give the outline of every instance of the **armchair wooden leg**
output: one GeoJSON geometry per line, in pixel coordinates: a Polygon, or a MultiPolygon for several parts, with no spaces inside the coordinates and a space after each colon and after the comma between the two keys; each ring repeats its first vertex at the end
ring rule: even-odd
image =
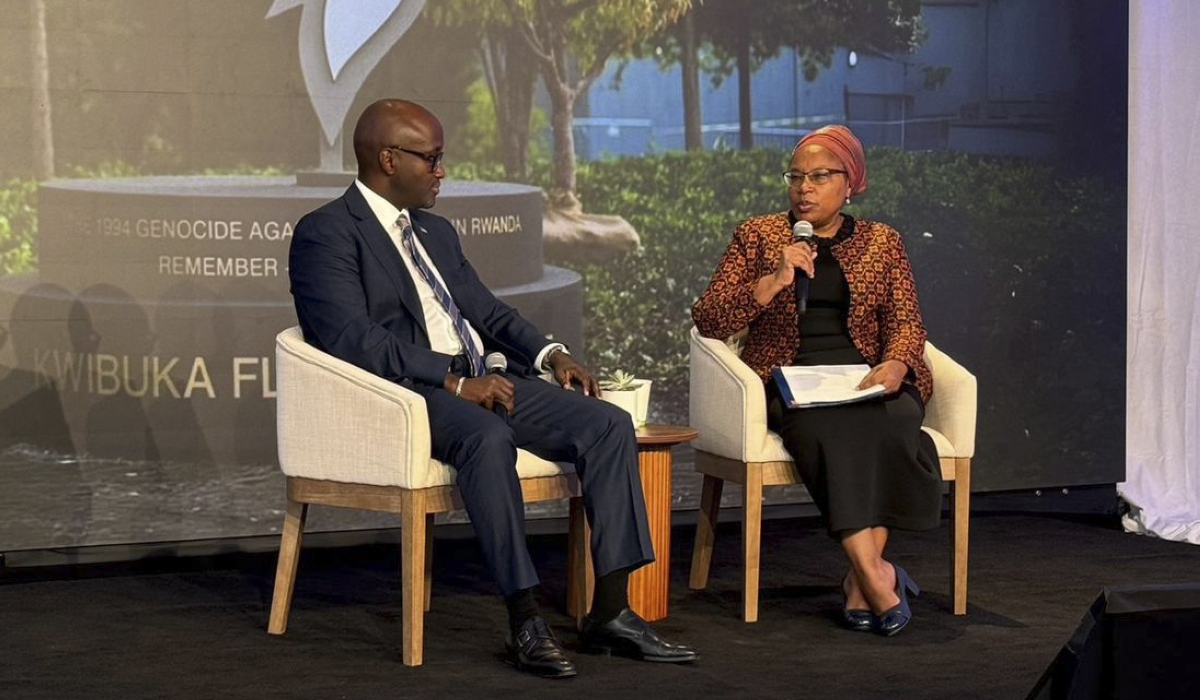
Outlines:
{"type": "Polygon", "coordinates": [[[433,547],[433,535],[434,513],[427,513],[425,521],[425,553],[424,576],[424,609],[427,613],[431,608],[432,577],[433,547]]]}
{"type": "Polygon", "coordinates": [[[952,590],[953,610],[955,615],[965,615],[967,610],[969,525],[970,517],[971,459],[958,459],[956,464],[955,479],[951,487],[951,536],[952,558],[952,590]]]}
{"type": "Polygon", "coordinates": [[[307,503],[300,503],[289,498],[287,503],[269,619],[268,634],[279,635],[285,633],[292,600],[295,580],[308,507],[307,503]]]}
{"type": "Polygon", "coordinates": [[[590,609],[594,583],[594,572],[590,549],[590,529],[587,520],[582,497],[569,498],[569,534],[567,598],[567,607],[568,615],[575,619],[577,628],[581,628],[584,618],[590,609]]]}
{"type": "Polygon", "coordinates": [[[763,484],[762,486],[762,469],[753,465],[747,465],[746,481],[744,487],[743,526],[743,620],[748,623],[757,621],[758,609],[760,559],[763,484]]]}
{"type": "Polygon", "coordinates": [[[715,529],[719,512],[724,480],[705,474],[703,480],[700,507],[697,517],[695,540],[693,549],[689,585],[690,589],[699,590],[706,588],[710,571],[712,554],[715,541],[715,529]]]}
{"type": "Polygon", "coordinates": [[[402,598],[402,662],[408,666],[420,666],[423,660],[423,634],[425,590],[426,534],[427,529],[426,494],[423,490],[406,490],[401,493],[402,524],[401,533],[402,598]]]}

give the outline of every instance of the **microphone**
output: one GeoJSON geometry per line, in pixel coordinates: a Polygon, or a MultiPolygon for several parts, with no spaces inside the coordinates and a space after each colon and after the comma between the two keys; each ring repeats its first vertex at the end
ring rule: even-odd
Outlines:
{"type": "MultiPolygon", "coordinates": [[[[803,270],[794,270],[795,289],[798,315],[802,317],[806,314],[810,280],[803,270]]],[[[805,221],[797,221],[792,229],[794,243],[805,242],[811,247],[814,234],[812,223],[805,221]]]]}
{"type": "Polygon", "coordinates": [[[487,374],[501,373],[507,370],[507,359],[501,352],[493,352],[485,356],[484,364],[487,374]]]}
{"type": "MultiPolygon", "coordinates": [[[[499,374],[507,371],[507,358],[501,352],[491,352],[485,356],[484,363],[487,374],[499,374]]],[[[493,402],[493,410],[496,414],[507,422],[508,419],[507,410],[504,405],[498,402],[493,402]]]]}

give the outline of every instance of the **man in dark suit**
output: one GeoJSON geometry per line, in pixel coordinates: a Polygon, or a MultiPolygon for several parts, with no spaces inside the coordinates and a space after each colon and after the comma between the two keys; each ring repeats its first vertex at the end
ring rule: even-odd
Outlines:
{"type": "Polygon", "coordinates": [[[627,606],[628,573],[654,560],[639,477],[636,438],[628,414],[598,399],[597,380],[558,343],[547,343],[545,336],[487,289],[463,255],[455,228],[445,219],[422,210],[434,206],[443,176],[444,135],[439,119],[418,104],[400,100],[381,100],[366,108],[353,132],[359,179],[340,197],[299,220],[290,250],[290,278],[298,319],[308,343],[423,395],[429,415],[433,456],[457,469],[457,484],[480,542],[484,560],[498,584],[509,611],[511,633],[506,641],[506,658],[520,670],[551,677],[575,676],[575,669],[539,612],[536,596],[538,580],[525,543],[523,502],[515,465],[518,447],[551,460],[573,462],[580,477],[586,512],[592,528],[592,555],[597,576],[593,606],[581,634],[582,651],[607,651],[645,660],[674,662],[695,660],[694,650],[666,642],[627,606]],[[485,374],[481,358],[493,350],[506,355],[509,372],[485,374]],[[556,385],[533,376],[551,370],[556,385]]]}

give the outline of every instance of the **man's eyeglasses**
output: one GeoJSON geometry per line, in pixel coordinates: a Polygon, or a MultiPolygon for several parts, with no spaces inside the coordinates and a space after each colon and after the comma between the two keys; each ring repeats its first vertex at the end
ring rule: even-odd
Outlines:
{"type": "Polygon", "coordinates": [[[435,153],[429,154],[407,148],[396,146],[387,146],[388,149],[396,150],[419,157],[429,163],[429,172],[434,174],[442,163],[445,153],[444,151],[439,151],[435,153]]]}
{"type": "Polygon", "coordinates": [[[819,186],[824,185],[831,181],[834,175],[841,174],[846,176],[847,170],[818,169],[807,173],[795,171],[790,171],[782,173],[782,178],[789,187],[796,188],[801,187],[806,179],[814,185],[819,186]]]}

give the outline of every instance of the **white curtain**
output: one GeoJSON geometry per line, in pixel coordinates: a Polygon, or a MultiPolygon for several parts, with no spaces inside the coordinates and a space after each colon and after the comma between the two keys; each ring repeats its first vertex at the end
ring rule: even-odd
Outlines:
{"type": "Polygon", "coordinates": [[[1128,278],[1126,450],[1127,480],[1118,490],[1131,507],[1125,529],[1200,544],[1200,202],[1200,3],[1194,0],[1130,0],[1128,278]]]}

